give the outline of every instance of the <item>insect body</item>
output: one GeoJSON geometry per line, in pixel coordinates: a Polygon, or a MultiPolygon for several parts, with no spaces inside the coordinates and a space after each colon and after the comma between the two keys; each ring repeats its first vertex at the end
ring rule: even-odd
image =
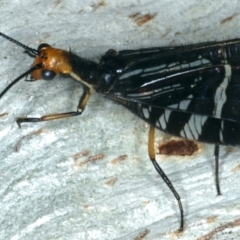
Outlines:
{"type": "Polygon", "coordinates": [[[26,75],[31,74],[32,81],[40,79],[51,80],[58,74],[69,75],[82,84],[84,90],[77,107],[77,111],[52,114],[43,116],[39,118],[20,118],[16,120],[19,126],[24,122],[32,122],[47,121],[80,115],[83,111],[91,94],[96,91],[113,100],[123,105],[145,121],[150,124],[148,149],[150,158],[155,168],[172,192],[177,200],[180,212],[180,230],[183,230],[184,222],[184,215],[180,197],[170,181],[155,159],[154,144],[154,132],[155,128],[179,137],[215,144],[215,172],[217,193],[220,194],[218,175],[218,165],[219,145],[240,145],[240,137],[240,39],[217,42],[210,42],[190,45],[150,48],[134,50],[125,50],[121,51],[109,50],[102,56],[99,63],[84,59],[70,52],[54,48],[46,44],[41,44],[37,50],[28,47],[0,32],[0,35],[25,49],[30,55],[35,57],[32,67],[16,79],[1,92],[0,98],[16,83],[26,75]]]}

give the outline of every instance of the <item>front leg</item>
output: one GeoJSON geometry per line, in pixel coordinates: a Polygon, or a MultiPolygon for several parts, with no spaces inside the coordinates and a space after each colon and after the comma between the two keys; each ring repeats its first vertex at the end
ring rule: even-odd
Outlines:
{"type": "Polygon", "coordinates": [[[17,121],[16,121],[20,129],[23,122],[35,122],[50,121],[74,116],[81,115],[85,108],[90,97],[91,93],[89,88],[84,88],[83,94],[82,95],[79,101],[78,108],[77,106],[77,111],[71,112],[57,113],[53,114],[45,115],[39,118],[18,118],[17,121]]]}

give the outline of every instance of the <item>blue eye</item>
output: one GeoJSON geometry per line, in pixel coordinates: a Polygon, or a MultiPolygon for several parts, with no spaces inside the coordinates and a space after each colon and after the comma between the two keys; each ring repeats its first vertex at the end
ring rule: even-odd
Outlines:
{"type": "Polygon", "coordinates": [[[50,70],[43,70],[42,73],[42,79],[47,80],[51,80],[56,76],[55,72],[54,72],[50,70]]]}

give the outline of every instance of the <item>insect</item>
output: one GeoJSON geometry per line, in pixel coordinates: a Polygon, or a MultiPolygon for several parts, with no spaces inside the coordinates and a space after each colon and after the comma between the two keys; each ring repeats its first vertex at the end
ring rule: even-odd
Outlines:
{"type": "Polygon", "coordinates": [[[82,58],[71,52],[54,48],[47,44],[40,44],[38,49],[33,49],[0,32],[1,36],[23,48],[34,60],[30,69],[18,77],[1,92],[0,98],[15,84],[24,77],[30,74],[32,82],[40,79],[51,80],[58,74],[68,75],[80,83],[83,87],[83,93],[79,101],[76,111],[45,115],[39,118],[18,118],[17,123],[20,128],[22,123],[48,121],[81,115],[84,110],[91,95],[95,92],[100,92],[106,97],[121,104],[141,118],[150,125],[148,148],[149,157],[156,170],[172,192],[178,204],[180,215],[180,232],[184,227],[184,213],[180,197],[169,179],[155,159],[154,142],[154,132],[156,128],[170,134],[180,137],[215,144],[215,177],[217,193],[220,194],[219,180],[218,175],[219,145],[230,145],[235,146],[240,144],[240,67],[239,63],[240,57],[240,39],[217,42],[209,42],[187,45],[116,51],[110,49],[103,55],[98,63],[82,58]]]}

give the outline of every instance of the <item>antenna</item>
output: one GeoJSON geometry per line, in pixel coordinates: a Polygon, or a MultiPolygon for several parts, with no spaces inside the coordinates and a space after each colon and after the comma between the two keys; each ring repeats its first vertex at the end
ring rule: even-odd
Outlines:
{"type": "Polygon", "coordinates": [[[17,45],[23,48],[31,55],[31,54],[35,56],[38,55],[39,52],[36,50],[27,46],[12,38],[6,35],[1,32],[0,31],[0,36],[1,36],[17,45]]]}
{"type": "Polygon", "coordinates": [[[42,68],[42,63],[36,65],[35,66],[28,70],[24,73],[22,74],[18,77],[3,90],[0,94],[0,100],[4,94],[14,85],[20,80],[24,77],[27,76],[27,75],[35,70],[42,68]]]}

